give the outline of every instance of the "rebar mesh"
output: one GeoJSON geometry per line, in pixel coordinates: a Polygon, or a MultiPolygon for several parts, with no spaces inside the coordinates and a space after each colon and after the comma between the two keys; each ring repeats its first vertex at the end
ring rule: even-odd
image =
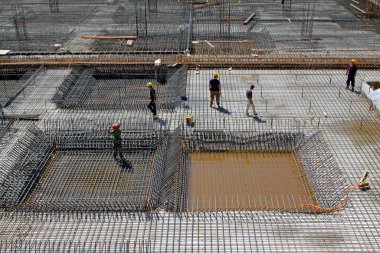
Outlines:
{"type": "Polygon", "coordinates": [[[152,209],[157,207],[159,197],[160,177],[162,173],[167,140],[165,131],[157,131],[152,129],[148,131],[134,130],[123,131],[123,145],[122,152],[125,160],[115,161],[112,155],[112,138],[105,131],[98,128],[97,131],[87,132],[80,132],[49,131],[49,135],[54,144],[55,150],[43,171],[34,189],[28,196],[23,207],[27,210],[75,210],[88,211],[93,210],[142,211],[152,209]]]}
{"type": "Polygon", "coordinates": [[[141,54],[160,54],[237,55],[268,55],[283,56],[292,55],[296,56],[303,55],[317,58],[322,56],[371,57],[378,55],[379,27],[379,0],[361,0],[354,3],[343,1],[315,2],[314,16],[310,11],[303,11],[304,2],[286,1],[284,5],[278,2],[258,1],[242,1],[222,0],[206,2],[196,2],[168,0],[160,1],[92,1],[90,6],[83,0],[72,2],[55,0],[50,3],[41,3],[26,1],[16,1],[11,4],[2,0],[2,17],[0,21],[0,28],[3,35],[0,39],[0,48],[12,50],[11,54],[112,54],[130,54],[136,59],[142,59],[141,54]],[[252,18],[244,26],[245,20],[253,14],[252,18]]]}
{"type": "Polygon", "coordinates": [[[39,175],[46,163],[52,151],[52,147],[39,129],[36,128],[31,125],[25,125],[20,127],[13,127],[6,132],[1,139],[0,150],[0,169],[1,167],[0,176],[1,183],[0,192],[0,205],[3,207],[11,207],[23,201],[26,195],[32,188],[39,175]]]}
{"type": "MultiPolygon", "coordinates": [[[[380,251],[379,208],[379,113],[371,109],[362,87],[364,82],[378,80],[379,71],[365,71],[368,62],[375,62],[379,54],[379,20],[371,16],[380,5],[378,0],[336,1],[315,1],[315,13],[309,17],[302,7],[310,1],[280,1],[216,0],[191,2],[174,0],[116,1],[51,0],[43,2],[29,0],[3,1],[0,8],[0,49],[12,49],[8,56],[0,56],[3,63],[21,62],[25,64],[61,62],[71,67],[74,62],[89,62],[92,66],[67,69],[58,66],[40,69],[19,95],[4,109],[6,114],[38,113],[41,120],[38,124],[48,136],[68,148],[56,151],[45,168],[46,178],[39,177],[43,187],[30,189],[23,205],[11,204],[11,210],[0,209],[0,252],[292,252],[345,252],[380,251]],[[222,109],[209,108],[207,84],[214,70],[201,66],[202,70],[189,71],[186,106],[158,113],[163,120],[169,119],[167,126],[149,118],[139,109],[128,109],[115,93],[109,94],[119,101],[113,104],[106,98],[96,97],[101,107],[88,100],[88,84],[99,72],[104,76],[123,73],[108,62],[122,65],[125,61],[151,63],[157,58],[167,58],[172,62],[213,62],[216,68],[257,60],[259,69],[219,70],[222,83],[222,109]],[[256,197],[223,191],[222,208],[205,195],[189,202],[189,190],[192,173],[191,155],[204,153],[221,159],[238,174],[242,158],[268,159],[275,168],[288,166],[272,163],[274,156],[287,156],[307,184],[315,199],[305,197],[298,202],[286,197],[256,197]],[[152,161],[160,166],[150,175],[153,179],[144,202],[123,200],[112,202],[112,190],[130,195],[131,184],[138,184],[131,195],[139,193],[140,185],[149,179],[130,179],[139,172],[112,161],[112,142],[106,134],[107,125],[120,121],[124,132],[136,139],[124,142],[126,157],[145,165],[152,161]],[[334,213],[321,214],[319,210],[302,208],[303,204],[317,204],[323,207],[333,207],[340,202],[347,182],[356,186],[364,170],[369,170],[371,190],[363,192],[351,191],[346,207],[334,213]],[[344,70],[295,70],[304,62],[321,67],[337,67],[352,58],[359,58],[356,92],[346,91],[344,70]],[[85,101],[73,94],[72,98],[81,105],[70,110],[57,108],[50,100],[59,91],[65,96],[83,72],[83,85],[77,90],[85,101]],[[254,99],[259,118],[245,117],[245,90],[255,83],[254,99]],[[84,39],[82,35],[137,35],[138,39],[84,39]],[[195,114],[195,125],[185,135],[179,127],[188,113],[195,114]],[[158,146],[146,140],[151,132],[165,132],[163,141],[158,146]],[[272,150],[268,142],[285,149],[292,147],[297,151],[272,150]],[[79,180],[85,181],[95,179],[90,192],[79,180]],[[252,13],[256,14],[247,26],[242,23],[252,13]],[[268,63],[281,69],[263,70],[268,63]],[[251,146],[265,149],[260,152],[249,150],[251,146]],[[163,155],[152,158],[152,144],[155,152],[163,155]],[[57,180],[56,188],[45,179],[57,180]],[[189,143],[200,150],[188,150],[189,143]],[[166,126],[173,130],[169,139],[166,126]],[[67,76],[68,85],[60,85],[67,76]],[[110,173],[101,167],[106,163],[110,173]],[[66,186],[58,179],[63,176],[66,186]],[[97,64],[105,64],[101,71],[97,64]],[[52,195],[38,195],[38,191],[52,195]],[[59,204],[52,197],[63,200],[59,204]],[[87,202],[86,196],[95,197],[87,202]],[[176,56],[162,54],[181,53],[176,56]],[[65,175],[66,166],[71,170],[65,175]]],[[[0,120],[0,157],[13,159],[1,150],[12,148],[15,141],[24,143],[16,130],[25,123],[0,120]]],[[[227,178],[247,182],[228,170],[227,178]]],[[[209,185],[224,182],[214,174],[209,185]]],[[[23,73],[15,67],[10,71],[2,69],[2,73],[23,73]]],[[[184,93],[175,91],[175,98],[184,93]]],[[[26,141],[27,148],[36,148],[26,141]]],[[[24,159],[16,156],[17,164],[24,159]]]]}
{"type": "Polygon", "coordinates": [[[38,72],[34,74],[35,70],[31,69],[29,70],[14,72],[0,72],[0,105],[3,107],[7,106],[11,101],[13,99],[33,80],[38,72]]]}
{"type": "Polygon", "coordinates": [[[101,72],[91,69],[85,69],[79,68],[71,72],[54,96],[53,101],[61,108],[67,109],[88,110],[102,110],[111,109],[115,110],[122,109],[129,110],[133,109],[142,110],[146,110],[149,103],[149,89],[145,86],[149,82],[153,82],[156,90],[157,101],[156,104],[159,109],[172,111],[181,104],[181,97],[186,95],[186,66],[179,66],[173,67],[162,66],[154,68],[144,67],[121,70],[101,72]]]}
{"type": "MultiPolygon", "coordinates": [[[[300,122],[296,120],[273,120],[272,127],[258,129],[261,123],[239,120],[235,129],[213,130],[203,129],[201,124],[195,129],[186,127],[181,134],[177,130],[173,133],[164,180],[163,197],[164,205],[168,210],[177,211],[189,210],[197,211],[246,210],[278,210],[294,212],[315,212],[306,208],[306,203],[327,207],[338,206],[346,192],[347,185],[342,178],[342,174],[320,134],[314,133],[301,132],[300,122]],[[239,191],[238,186],[231,178],[238,177],[241,173],[245,173],[246,183],[242,177],[239,182],[245,186],[244,193],[239,191]],[[293,194],[285,191],[286,187],[281,190],[281,186],[291,184],[295,186],[293,194]],[[276,174],[285,173],[282,177],[276,179],[276,174]],[[277,133],[276,129],[288,129],[277,133]],[[272,192],[268,193],[270,189],[278,188],[272,192]],[[258,189],[250,185],[259,185],[258,189]],[[215,192],[216,187],[219,192],[215,192]]],[[[216,125],[224,125],[220,122],[215,121],[216,125]]]]}

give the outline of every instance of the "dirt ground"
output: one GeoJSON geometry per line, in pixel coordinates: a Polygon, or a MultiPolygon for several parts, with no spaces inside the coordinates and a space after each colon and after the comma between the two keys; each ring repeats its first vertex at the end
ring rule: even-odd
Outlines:
{"type": "Polygon", "coordinates": [[[191,165],[188,208],[191,210],[206,211],[245,210],[292,210],[299,209],[304,203],[311,203],[313,197],[309,190],[310,188],[307,182],[302,179],[302,168],[296,156],[291,152],[221,152],[217,153],[191,153],[191,165]]]}

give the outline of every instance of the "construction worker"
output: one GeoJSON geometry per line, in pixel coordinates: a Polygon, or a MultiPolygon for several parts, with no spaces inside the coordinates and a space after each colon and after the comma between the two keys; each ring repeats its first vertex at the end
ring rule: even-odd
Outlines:
{"type": "Polygon", "coordinates": [[[247,101],[246,114],[247,116],[251,116],[249,114],[249,108],[252,108],[254,115],[257,116],[257,113],[255,109],[255,105],[253,101],[253,91],[255,87],[254,85],[251,85],[249,89],[246,92],[247,101]]]}
{"type": "Polygon", "coordinates": [[[219,109],[220,105],[221,86],[219,79],[218,81],[219,75],[216,71],[213,76],[214,76],[214,78],[210,80],[209,84],[210,96],[210,107],[214,106],[213,105],[214,98],[216,98],[216,102],[219,109]]]}
{"type": "Polygon", "coordinates": [[[157,119],[157,115],[156,102],[156,93],[153,87],[153,83],[148,81],[147,86],[150,90],[150,99],[151,101],[148,106],[149,109],[153,114],[154,119],[157,119]]]}
{"type": "Polygon", "coordinates": [[[352,59],[350,64],[349,64],[348,68],[346,72],[346,74],[348,77],[346,83],[346,89],[349,89],[349,86],[351,82],[351,91],[355,92],[354,91],[355,82],[355,78],[358,68],[356,64],[356,59],[352,59]]]}
{"type": "Polygon", "coordinates": [[[122,149],[122,141],[121,134],[120,123],[115,123],[108,127],[108,131],[113,137],[113,156],[116,161],[117,157],[117,154],[119,154],[120,159],[123,160],[122,149]]]}

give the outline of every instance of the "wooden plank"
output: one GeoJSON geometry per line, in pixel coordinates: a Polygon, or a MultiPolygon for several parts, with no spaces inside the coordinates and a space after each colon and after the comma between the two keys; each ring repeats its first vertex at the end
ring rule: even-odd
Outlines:
{"type": "Polygon", "coordinates": [[[82,35],[81,38],[86,39],[125,39],[123,40],[128,39],[126,40],[136,39],[139,37],[137,36],[113,36],[97,35],[82,35]]]}
{"type": "Polygon", "coordinates": [[[247,25],[253,18],[256,14],[254,11],[244,22],[244,25],[247,25]]]}

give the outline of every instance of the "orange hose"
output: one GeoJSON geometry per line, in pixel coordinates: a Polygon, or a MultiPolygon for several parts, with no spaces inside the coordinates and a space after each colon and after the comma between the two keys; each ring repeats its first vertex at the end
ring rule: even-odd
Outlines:
{"type": "Polygon", "coordinates": [[[343,198],[343,200],[337,206],[329,208],[324,208],[317,205],[309,204],[303,204],[302,207],[305,208],[314,209],[312,210],[320,211],[331,212],[343,209],[347,204],[349,196],[350,193],[355,189],[359,188],[364,185],[364,182],[359,182],[358,184],[351,186],[347,189],[346,193],[343,198]]]}

